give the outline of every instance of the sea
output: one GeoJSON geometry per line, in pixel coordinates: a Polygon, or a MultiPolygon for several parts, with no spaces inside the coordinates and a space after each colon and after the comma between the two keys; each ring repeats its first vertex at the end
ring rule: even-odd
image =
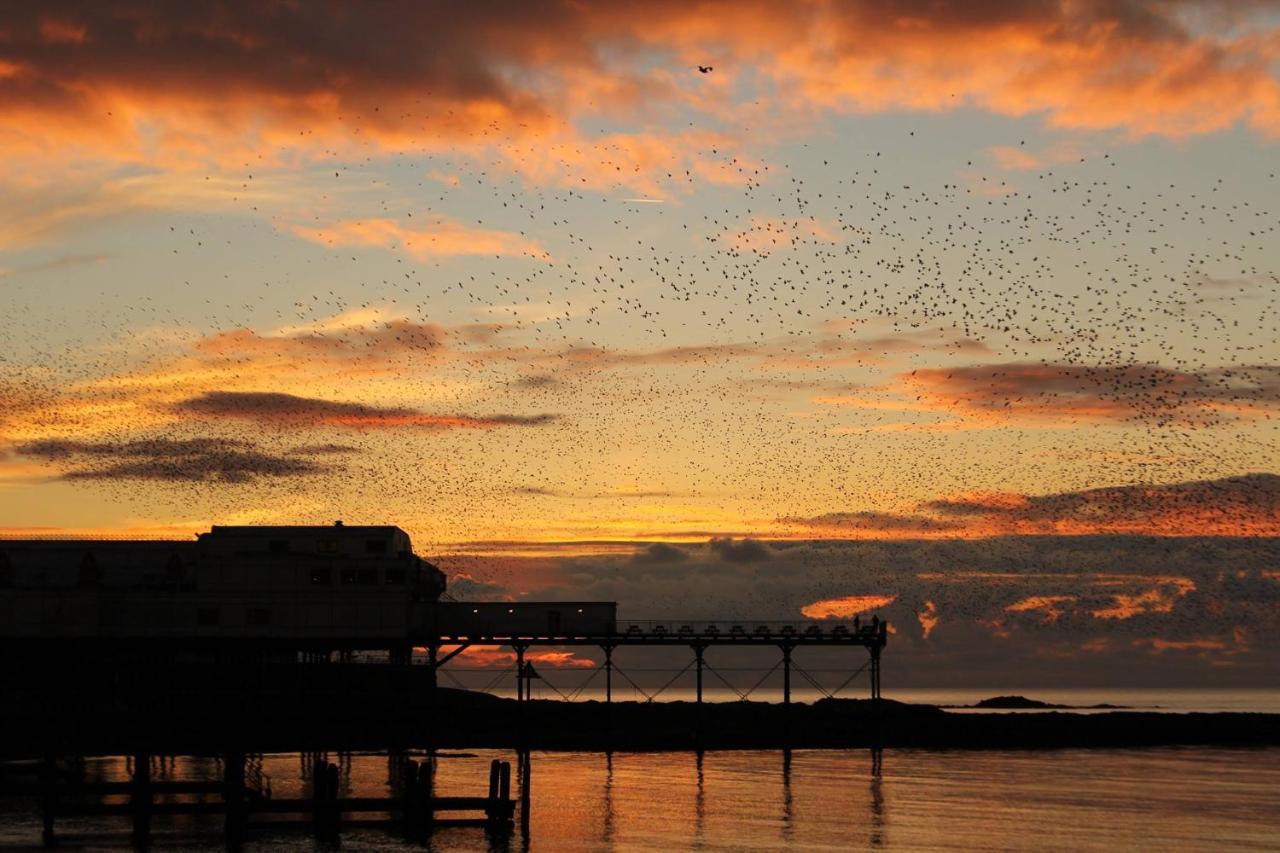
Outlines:
{"type": "MultiPolygon", "coordinates": [[[[245,851],[533,851],[601,853],[605,851],[934,850],[1179,851],[1280,850],[1280,748],[1169,747],[1132,749],[988,750],[764,750],[688,752],[533,752],[530,761],[528,834],[490,835],[481,827],[439,828],[426,844],[410,843],[388,828],[344,828],[338,845],[315,840],[306,825],[252,830],[245,851]]],[[[1277,691],[1053,690],[989,688],[903,692],[892,698],[960,705],[993,695],[1015,694],[1070,705],[1114,704],[1170,711],[1277,711],[1277,691]]],[[[443,751],[437,758],[436,790],[439,795],[483,796],[492,759],[516,761],[510,750],[443,751]]],[[[321,757],[340,766],[342,796],[388,796],[398,766],[384,753],[332,753],[321,757]]],[[[155,817],[152,851],[223,851],[219,818],[155,817]]],[[[59,849],[89,851],[132,850],[127,822],[118,818],[59,819],[59,849]]],[[[315,756],[281,752],[257,758],[274,797],[305,796],[315,756]]],[[[34,802],[0,797],[0,850],[38,849],[40,825],[34,802]]],[[[217,779],[221,773],[216,759],[180,756],[156,760],[151,773],[155,779],[217,779]]],[[[124,757],[85,758],[88,777],[123,781],[129,777],[124,757]]]]}

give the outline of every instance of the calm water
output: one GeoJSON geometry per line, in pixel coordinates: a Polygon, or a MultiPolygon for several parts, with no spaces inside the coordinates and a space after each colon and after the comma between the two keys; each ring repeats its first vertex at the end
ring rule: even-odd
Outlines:
{"type": "MultiPolygon", "coordinates": [[[[438,830],[429,848],[437,852],[500,849],[546,851],[811,850],[1274,850],[1280,848],[1280,750],[1169,749],[1117,751],[967,752],[885,750],[877,769],[868,751],[765,751],[690,753],[534,753],[532,759],[532,823],[527,848],[516,833],[507,846],[487,840],[483,830],[466,828],[438,830]]],[[[512,758],[509,752],[481,751],[439,759],[439,793],[483,795],[491,757],[512,758]]],[[[120,822],[60,821],[64,850],[127,850],[127,828],[120,822]]],[[[218,823],[156,819],[156,850],[219,850],[218,823]]],[[[345,791],[358,795],[386,794],[390,767],[384,755],[329,756],[342,765],[345,791]]],[[[40,838],[37,819],[11,802],[0,815],[0,849],[26,849],[40,838]]],[[[297,795],[305,789],[300,758],[296,755],[267,755],[263,762],[276,796],[297,795]]],[[[380,829],[344,830],[343,850],[417,850],[380,829]]],[[[306,832],[274,831],[254,837],[246,850],[317,850],[306,832]]],[[[156,776],[174,778],[206,777],[218,772],[213,760],[178,758],[156,776]]],[[[89,775],[124,779],[123,759],[89,761],[89,775]]]]}
{"type": "MultiPolygon", "coordinates": [[[[1212,712],[1223,711],[1280,713],[1280,689],[1268,688],[1239,689],[1205,688],[1053,688],[995,686],[976,688],[909,688],[885,687],[884,698],[907,702],[951,706],[970,705],[990,696],[1019,695],[1055,704],[1085,706],[1107,704],[1142,710],[1157,710],[1179,712],[1212,712]]],[[[704,701],[715,702],[738,701],[741,695],[721,686],[704,690],[704,701]]],[[[659,701],[693,701],[696,695],[692,688],[678,687],[663,691],[659,701]]],[[[781,689],[764,687],[751,694],[751,700],[777,702],[781,697],[781,689]]],[[[796,702],[812,702],[823,697],[813,688],[798,687],[792,691],[796,702]]],[[[615,687],[615,700],[643,701],[645,697],[624,685],[615,687]]],[[[865,686],[855,685],[839,693],[840,698],[865,698],[865,686]]],[[[562,698],[550,689],[535,682],[535,698],[557,699],[562,698]]],[[[602,700],[603,694],[584,691],[576,698],[602,700]]],[[[493,691],[514,698],[514,691],[493,691]]]]}

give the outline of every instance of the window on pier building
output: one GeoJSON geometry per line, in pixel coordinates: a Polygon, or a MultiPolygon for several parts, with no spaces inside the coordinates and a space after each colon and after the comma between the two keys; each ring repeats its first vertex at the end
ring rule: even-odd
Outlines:
{"type": "Polygon", "coordinates": [[[357,581],[359,585],[376,585],[378,577],[377,569],[371,568],[362,568],[358,570],[357,581]]]}
{"type": "Polygon", "coordinates": [[[340,576],[340,580],[343,585],[355,585],[357,578],[357,573],[355,568],[345,568],[341,570],[340,576]]]}
{"type": "Polygon", "coordinates": [[[248,608],[246,616],[247,625],[251,627],[262,627],[270,624],[270,610],[266,608],[248,608]]]}
{"type": "Polygon", "coordinates": [[[393,568],[387,570],[385,574],[385,583],[388,585],[404,585],[406,581],[406,571],[401,568],[393,568]]]}
{"type": "Polygon", "coordinates": [[[387,542],[382,539],[370,539],[366,541],[366,553],[387,553],[387,542]]]}
{"type": "Polygon", "coordinates": [[[270,540],[268,546],[268,552],[274,554],[284,554],[289,553],[290,549],[288,540],[270,540]]]}
{"type": "Polygon", "coordinates": [[[331,584],[331,569],[326,567],[311,568],[310,575],[310,584],[314,586],[326,586],[331,584]]]}
{"type": "Polygon", "coordinates": [[[220,612],[218,608],[214,607],[202,607],[197,609],[197,625],[201,627],[213,627],[220,625],[220,612]]]}

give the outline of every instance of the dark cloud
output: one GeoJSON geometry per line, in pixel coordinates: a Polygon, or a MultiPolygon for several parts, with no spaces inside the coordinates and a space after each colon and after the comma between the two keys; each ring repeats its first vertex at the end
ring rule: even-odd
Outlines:
{"type": "Polygon", "coordinates": [[[512,489],[513,493],[525,495],[544,496],[556,496],[560,494],[552,489],[538,486],[522,486],[512,489]]]}
{"type": "Polygon", "coordinates": [[[1175,135],[1219,129],[1244,119],[1264,128],[1274,126],[1274,86],[1266,44],[1226,0],[1178,4],[1139,2],[878,2],[855,0],[795,4],[718,0],[694,4],[663,0],[642,4],[497,2],[441,5],[404,2],[300,4],[225,0],[217,5],[66,0],[57,4],[11,4],[0,37],[0,57],[12,71],[0,78],[0,102],[15,114],[45,118],[46,134],[80,134],[96,128],[104,145],[131,139],[136,116],[183,115],[205,133],[260,127],[263,133],[355,135],[401,147],[415,139],[480,133],[497,123],[534,130],[557,126],[594,78],[608,79],[612,104],[676,100],[676,86],[650,68],[711,53],[738,67],[757,66],[783,98],[856,108],[939,108],[977,105],[1010,114],[1046,113],[1059,126],[1116,127],[1175,135]],[[1195,68],[1195,74],[1169,75],[1169,67],[1195,68]],[[1191,18],[1211,31],[1192,32],[1191,18]],[[1205,14],[1183,15],[1186,6],[1205,14]]]}
{"type": "Polygon", "coordinates": [[[811,517],[786,517],[778,519],[780,523],[814,529],[828,529],[834,532],[873,531],[909,533],[929,533],[961,530],[964,526],[953,521],[925,516],[868,511],[833,512],[811,517]]]}
{"type": "Polygon", "coordinates": [[[709,550],[724,562],[745,564],[770,560],[771,552],[767,546],[759,541],[751,539],[744,539],[737,541],[727,537],[712,539],[708,544],[709,550]]]}
{"type": "Polygon", "coordinates": [[[235,418],[298,426],[337,426],[363,428],[392,427],[419,427],[435,429],[546,425],[558,419],[556,415],[542,414],[529,416],[509,414],[480,416],[428,413],[405,407],[385,407],[299,396],[280,392],[249,392],[211,391],[175,404],[173,408],[176,412],[211,418],[235,418]]]}
{"type": "Polygon", "coordinates": [[[1216,422],[1255,409],[1273,408],[1280,402],[1280,365],[1256,365],[1191,372],[1144,364],[1121,366],[1095,366],[1043,363],[1011,363],[935,369],[919,369],[903,377],[907,384],[917,386],[939,407],[977,415],[1073,418],[1087,420],[1140,420],[1167,423],[1179,421],[1216,422]]]}
{"type": "Polygon", "coordinates": [[[635,553],[632,558],[633,563],[677,563],[686,561],[689,555],[683,550],[675,546],[665,543],[653,543],[635,553]]]}
{"type": "Polygon", "coordinates": [[[448,597],[460,600],[485,601],[506,600],[510,598],[508,590],[501,585],[478,580],[464,573],[452,572],[448,574],[448,597]]]}
{"type": "Polygon", "coordinates": [[[1034,496],[995,495],[933,500],[922,505],[923,509],[948,517],[1009,525],[1072,525],[1099,530],[1128,527],[1145,529],[1155,532],[1188,532],[1214,529],[1233,530],[1241,535],[1274,533],[1280,520],[1280,475],[1257,473],[1235,477],[1182,483],[1120,486],[1034,496]]]}
{"type": "Polygon", "coordinates": [[[198,438],[194,439],[146,439],[116,442],[95,442],[53,439],[30,442],[18,446],[17,450],[24,455],[44,460],[63,468],[62,478],[68,480],[137,480],[241,483],[260,478],[285,478],[329,472],[330,468],[308,460],[269,453],[248,442],[228,439],[198,438]]]}
{"type": "MultiPolygon", "coordinates": [[[[801,609],[818,601],[858,597],[893,600],[873,611],[893,627],[885,660],[894,684],[991,686],[997,684],[1085,686],[1114,683],[1176,686],[1203,683],[1270,686],[1280,662],[1280,648],[1267,640],[1280,630],[1280,537],[1010,536],[982,539],[751,542],[772,552],[771,559],[747,564],[724,561],[715,549],[683,548],[684,560],[648,559],[653,545],[639,543],[631,554],[561,557],[550,582],[531,586],[519,559],[474,560],[468,571],[512,596],[618,601],[620,619],[660,619],[676,624],[714,618],[726,622],[802,619],[801,609]]],[[[850,667],[848,653],[805,652],[805,666],[850,667]]]]}
{"type": "Polygon", "coordinates": [[[311,456],[344,455],[363,452],[361,448],[353,446],[333,443],[303,445],[293,448],[291,452],[298,455],[311,456]]]}

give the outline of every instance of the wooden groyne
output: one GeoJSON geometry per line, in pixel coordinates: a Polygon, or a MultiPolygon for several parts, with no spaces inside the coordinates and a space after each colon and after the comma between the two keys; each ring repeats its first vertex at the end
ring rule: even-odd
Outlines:
{"type": "MultiPolygon", "coordinates": [[[[163,815],[222,815],[227,843],[237,845],[253,828],[308,827],[319,840],[338,840],[343,824],[376,825],[399,830],[408,839],[423,840],[437,827],[474,826],[500,835],[512,832],[518,803],[512,797],[512,763],[495,759],[490,764],[487,796],[441,796],[435,790],[435,759],[405,760],[401,766],[399,792],[394,796],[342,797],[339,766],[324,759],[313,764],[310,797],[272,797],[269,780],[259,770],[250,768],[243,753],[224,753],[222,780],[169,781],[152,779],[152,755],[139,751],[130,756],[127,765],[130,778],[124,781],[88,781],[50,755],[38,763],[0,765],[0,795],[29,798],[37,802],[42,818],[42,841],[47,847],[55,844],[57,819],[75,817],[117,817],[128,821],[134,843],[145,844],[150,840],[152,818],[163,815]],[[172,800],[176,794],[193,799],[172,800]]],[[[521,755],[521,825],[527,832],[529,800],[528,755],[521,755]]]]}

